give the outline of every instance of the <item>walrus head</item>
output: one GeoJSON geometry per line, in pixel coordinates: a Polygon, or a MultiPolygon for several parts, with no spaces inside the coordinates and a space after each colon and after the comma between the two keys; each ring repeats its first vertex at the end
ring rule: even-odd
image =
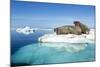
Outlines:
{"type": "Polygon", "coordinates": [[[75,21],[73,22],[75,26],[75,34],[80,35],[82,34],[82,30],[80,21],[75,21]]]}
{"type": "Polygon", "coordinates": [[[75,26],[79,26],[80,28],[80,21],[75,21],[73,22],[75,26]]]}

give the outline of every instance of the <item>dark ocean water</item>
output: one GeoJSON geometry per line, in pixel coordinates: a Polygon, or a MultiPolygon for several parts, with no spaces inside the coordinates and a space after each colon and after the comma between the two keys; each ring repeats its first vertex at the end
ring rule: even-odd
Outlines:
{"type": "Polygon", "coordinates": [[[88,43],[84,44],[75,44],[77,45],[73,44],[75,45],[64,43],[39,43],[38,40],[39,37],[47,33],[53,33],[50,31],[36,31],[35,33],[28,35],[23,34],[19,33],[15,32],[17,31],[12,31],[11,34],[11,61],[12,65],[16,65],[14,66],[21,65],[31,65],[46,64],[62,63],[77,62],[90,61],[94,61],[95,59],[95,45],[94,43],[90,44],[89,43],[87,44],[88,43]],[[55,48],[43,46],[40,45],[46,45],[44,44],[48,45],[52,44],[53,45],[60,45],[60,44],[64,45],[62,44],[67,45],[72,45],[70,46],[63,47],[59,49],[57,48],[55,48]],[[81,49],[83,50],[79,50],[79,48],[81,49]]]}
{"type": "Polygon", "coordinates": [[[42,31],[38,31],[32,34],[27,35],[20,33],[17,32],[13,30],[12,32],[11,30],[11,54],[15,53],[18,49],[29,44],[36,43],[38,43],[38,38],[43,35],[47,33],[51,33],[47,31],[41,32],[42,31]]]}

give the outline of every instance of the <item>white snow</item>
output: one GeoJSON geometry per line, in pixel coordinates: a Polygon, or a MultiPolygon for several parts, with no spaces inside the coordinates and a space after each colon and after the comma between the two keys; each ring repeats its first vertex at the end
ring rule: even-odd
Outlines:
{"type": "Polygon", "coordinates": [[[94,43],[95,39],[94,29],[91,29],[89,34],[85,34],[79,35],[71,34],[61,35],[57,35],[54,33],[50,34],[46,34],[42,36],[38,39],[38,41],[43,42],[60,42],[73,43],[94,43]]]}

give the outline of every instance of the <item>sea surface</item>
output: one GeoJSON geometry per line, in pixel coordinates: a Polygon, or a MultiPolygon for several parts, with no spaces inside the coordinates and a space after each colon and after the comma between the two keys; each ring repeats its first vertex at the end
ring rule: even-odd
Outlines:
{"type": "Polygon", "coordinates": [[[59,43],[42,43],[38,42],[38,38],[42,36],[47,33],[54,33],[51,31],[41,31],[39,30],[31,34],[27,35],[20,33],[19,33],[14,30],[12,30],[11,33],[11,65],[13,66],[34,65],[49,64],[62,63],[81,62],[90,61],[94,61],[95,59],[95,43],[91,43],[77,44],[59,43]],[[65,46],[58,48],[60,47],[52,47],[42,46],[46,44],[47,45],[63,45],[65,46]]]}

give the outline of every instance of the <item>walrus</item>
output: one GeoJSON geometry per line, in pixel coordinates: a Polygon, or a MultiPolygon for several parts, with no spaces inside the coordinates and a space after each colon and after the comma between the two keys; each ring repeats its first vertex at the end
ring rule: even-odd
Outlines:
{"type": "Polygon", "coordinates": [[[55,33],[59,35],[62,34],[74,34],[75,29],[74,31],[75,27],[71,25],[65,25],[65,26],[54,28],[54,32],[57,32],[55,33]]]}
{"type": "Polygon", "coordinates": [[[79,22],[81,21],[74,21],[74,23],[76,31],[80,32],[82,34],[89,34],[90,29],[84,24],[82,23],[79,22]]]}
{"type": "Polygon", "coordinates": [[[67,25],[55,28],[54,29],[54,33],[55,31],[57,35],[64,34],[74,34],[78,35],[85,34],[88,32],[89,34],[89,28],[85,25],[81,23],[78,21],[74,21],[73,24],[75,25],[67,25]]]}

